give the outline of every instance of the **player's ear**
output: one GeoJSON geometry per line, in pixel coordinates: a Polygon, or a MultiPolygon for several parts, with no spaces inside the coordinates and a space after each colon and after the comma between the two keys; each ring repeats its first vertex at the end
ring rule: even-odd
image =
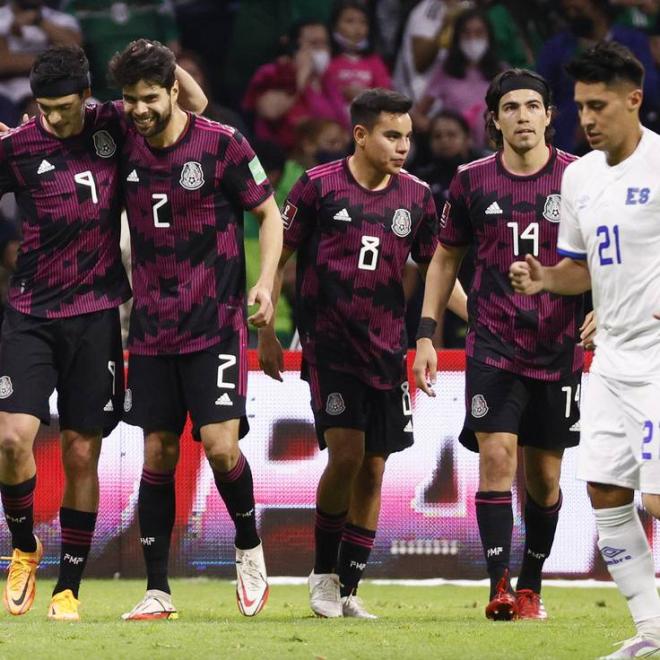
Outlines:
{"type": "Polygon", "coordinates": [[[177,101],[179,94],[179,84],[178,80],[175,79],[175,80],[170,91],[170,95],[171,95],[173,101],[177,101]]]}
{"type": "Polygon", "coordinates": [[[494,125],[497,130],[501,131],[501,128],[498,122],[496,113],[492,111],[489,111],[490,118],[492,121],[494,125]]]}
{"type": "Polygon", "coordinates": [[[627,105],[629,110],[635,110],[639,109],[642,103],[643,97],[643,93],[641,89],[635,89],[627,95],[627,105]]]}
{"type": "Polygon", "coordinates": [[[355,143],[359,146],[363,147],[369,133],[369,129],[365,126],[361,124],[357,124],[353,129],[353,136],[355,143]]]}

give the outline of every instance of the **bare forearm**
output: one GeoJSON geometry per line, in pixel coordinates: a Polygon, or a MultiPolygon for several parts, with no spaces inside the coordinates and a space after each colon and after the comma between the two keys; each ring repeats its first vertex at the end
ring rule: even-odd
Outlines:
{"type": "Polygon", "coordinates": [[[589,271],[585,261],[578,261],[569,258],[565,258],[556,265],[552,267],[545,267],[543,273],[543,289],[547,291],[561,295],[579,295],[591,289],[591,281],[589,271]]]}
{"type": "Polygon", "coordinates": [[[186,110],[195,114],[201,114],[206,108],[208,104],[208,100],[203,90],[191,75],[179,66],[177,65],[175,71],[175,76],[179,83],[179,105],[186,110]]]}
{"type": "Polygon", "coordinates": [[[260,224],[259,238],[260,252],[260,268],[259,283],[269,288],[273,288],[279,260],[282,252],[283,238],[283,227],[281,217],[274,199],[272,197],[264,204],[263,215],[259,216],[260,224]]]}
{"type": "Polygon", "coordinates": [[[0,50],[0,76],[23,75],[29,73],[35,58],[34,54],[28,53],[10,53],[4,50],[0,50]]]}
{"type": "MultiPolygon", "coordinates": [[[[456,279],[462,256],[454,251],[446,250],[443,246],[439,246],[434,255],[427,272],[422,313],[422,317],[427,317],[438,321],[442,316],[447,308],[455,288],[456,279]]],[[[456,293],[459,298],[461,293],[456,293]]]]}
{"type": "Polygon", "coordinates": [[[468,322],[467,301],[467,296],[459,280],[456,278],[448,303],[448,309],[461,318],[464,322],[468,322]]]}

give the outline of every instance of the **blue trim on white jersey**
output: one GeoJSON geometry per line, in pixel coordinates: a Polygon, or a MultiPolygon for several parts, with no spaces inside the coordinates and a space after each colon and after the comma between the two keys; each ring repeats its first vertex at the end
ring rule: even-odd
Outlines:
{"type": "Polygon", "coordinates": [[[568,251],[563,249],[557,248],[557,252],[562,256],[577,260],[586,260],[588,254],[584,253],[577,253],[568,251]]]}

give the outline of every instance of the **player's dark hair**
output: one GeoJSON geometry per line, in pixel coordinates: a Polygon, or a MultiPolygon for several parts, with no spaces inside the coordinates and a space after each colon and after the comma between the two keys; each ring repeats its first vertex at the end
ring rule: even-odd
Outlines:
{"type": "Polygon", "coordinates": [[[574,80],[585,83],[603,83],[607,85],[624,81],[632,83],[639,88],[643,87],[645,70],[642,64],[628,48],[615,42],[606,42],[602,41],[581,53],[565,66],[566,71],[574,80]]]}
{"type": "MultiPolygon", "coordinates": [[[[487,109],[486,119],[486,132],[491,142],[498,148],[503,148],[503,139],[501,131],[496,127],[494,121],[498,114],[500,99],[507,93],[516,89],[530,89],[539,93],[542,99],[545,110],[552,109],[553,102],[551,88],[545,79],[539,74],[531,70],[518,68],[511,68],[498,74],[492,81],[489,86],[485,97],[487,109]]],[[[549,145],[554,135],[554,130],[552,126],[548,125],[545,132],[545,140],[549,145]]]]}
{"type": "Polygon", "coordinates": [[[352,126],[360,125],[364,126],[370,130],[377,122],[381,112],[397,114],[404,114],[409,112],[413,103],[410,98],[400,93],[390,90],[382,88],[375,88],[362,91],[352,102],[350,108],[350,113],[352,126]]]}
{"type": "Polygon", "coordinates": [[[159,42],[145,39],[139,39],[130,43],[123,51],[114,54],[109,64],[109,80],[115,87],[122,88],[134,85],[141,81],[148,82],[163,87],[169,91],[174,84],[176,63],[174,53],[168,48],[159,42]]]}
{"type": "MultiPolygon", "coordinates": [[[[33,92],[43,89],[56,88],[72,80],[87,81],[86,87],[89,87],[89,62],[82,48],[75,46],[57,46],[48,49],[38,55],[33,63],[30,74],[30,81],[33,92]]],[[[84,88],[80,88],[75,91],[81,95],[84,88]]],[[[44,94],[34,93],[38,97],[44,94]]]]}

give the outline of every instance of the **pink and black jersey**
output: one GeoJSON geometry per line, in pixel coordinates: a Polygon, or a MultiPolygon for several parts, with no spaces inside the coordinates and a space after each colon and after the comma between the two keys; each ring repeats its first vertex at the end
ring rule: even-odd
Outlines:
{"type": "Polygon", "coordinates": [[[533,176],[518,176],[506,171],[499,152],[460,167],[450,186],[449,198],[441,217],[440,242],[451,246],[475,244],[475,274],[468,297],[469,330],[466,342],[466,355],[480,362],[538,380],[555,381],[572,374],[583,366],[583,349],[577,344],[583,313],[583,296],[561,296],[545,292],[531,297],[513,292],[508,277],[510,264],[530,253],[547,266],[555,265],[561,258],[556,251],[560,214],[560,193],[562,174],[575,157],[551,147],[547,164],[533,176]]]}
{"type": "Polygon", "coordinates": [[[233,128],[190,114],[188,125],[176,144],[163,149],[152,148],[134,129],[127,134],[122,161],[122,178],[132,242],[132,280],[134,295],[128,342],[131,352],[143,355],[177,354],[195,352],[216,344],[236,332],[246,333],[245,285],[245,260],[243,246],[243,211],[258,206],[272,194],[272,189],[255,153],[245,138],[233,128]]]}
{"type": "Polygon", "coordinates": [[[11,278],[8,304],[19,312],[42,318],[59,318],[70,317],[115,307],[130,297],[130,288],[121,260],[119,242],[121,201],[118,160],[123,131],[120,110],[112,103],[86,107],[83,132],[75,136],[61,140],[45,130],[39,116],[0,138],[0,195],[14,191],[22,219],[22,239],[15,271],[11,278]]]}
{"type": "Polygon", "coordinates": [[[346,159],[313,168],[302,176],[292,190],[282,212],[285,226],[284,244],[298,252],[297,271],[297,317],[304,358],[308,363],[324,368],[351,373],[370,386],[379,389],[389,389],[398,385],[405,376],[404,365],[407,342],[404,319],[405,304],[402,283],[403,269],[410,254],[417,263],[429,263],[437,245],[437,222],[435,205],[428,185],[404,171],[392,177],[385,189],[376,191],[365,189],[354,180],[346,159]]]}

